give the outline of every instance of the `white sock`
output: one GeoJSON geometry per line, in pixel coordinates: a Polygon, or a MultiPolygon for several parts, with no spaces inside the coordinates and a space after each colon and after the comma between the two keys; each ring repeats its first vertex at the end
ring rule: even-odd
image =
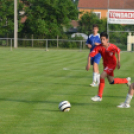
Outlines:
{"type": "Polygon", "coordinates": [[[97,78],[98,74],[94,72],[93,75],[93,82],[96,83],[97,82],[97,78]]]}
{"type": "Polygon", "coordinates": [[[100,74],[97,74],[97,78],[96,81],[99,86],[100,83],[100,74]]]}
{"type": "Polygon", "coordinates": [[[133,96],[132,96],[129,94],[127,94],[126,98],[125,103],[130,104],[131,100],[133,96]]]}

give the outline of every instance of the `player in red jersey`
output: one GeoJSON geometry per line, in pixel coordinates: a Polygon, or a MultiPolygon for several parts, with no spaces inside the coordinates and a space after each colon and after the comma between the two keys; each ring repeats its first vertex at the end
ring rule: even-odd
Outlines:
{"type": "Polygon", "coordinates": [[[89,54],[88,58],[88,62],[86,68],[87,72],[89,70],[90,66],[90,60],[92,56],[93,58],[96,54],[100,53],[102,57],[103,61],[104,70],[103,71],[101,74],[100,78],[100,82],[99,86],[98,95],[95,96],[90,99],[93,101],[101,101],[102,99],[103,92],[105,84],[105,78],[106,76],[110,84],[125,84],[125,83],[129,85],[131,84],[131,79],[130,77],[126,78],[114,78],[114,71],[116,67],[116,65],[119,70],[120,68],[120,50],[116,45],[108,43],[108,37],[107,33],[103,32],[100,34],[101,40],[101,44],[95,47],[93,51],[89,54]],[[115,55],[115,54],[117,54],[117,61],[115,55]]]}

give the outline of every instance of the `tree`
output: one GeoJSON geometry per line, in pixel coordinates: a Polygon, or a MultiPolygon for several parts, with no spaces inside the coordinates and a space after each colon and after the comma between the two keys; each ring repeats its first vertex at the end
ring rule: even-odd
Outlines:
{"type": "MultiPolygon", "coordinates": [[[[0,36],[4,37],[4,35],[5,37],[7,33],[8,34],[12,37],[13,37],[14,27],[14,0],[0,0],[0,36]]],[[[18,11],[23,9],[23,5],[24,4],[20,3],[18,9],[18,11]]],[[[21,29],[21,24],[19,21],[19,23],[21,29]]]]}
{"type": "Polygon", "coordinates": [[[129,31],[127,32],[132,31],[134,31],[134,25],[127,25],[113,24],[109,24],[109,31],[114,31],[109,34],[110,38],[110,42],[117,44],[127,45],[127,37],[128,33],[126,32],[113,32],[116,31],[129,31]]]}
{"type": "Polygon", "coordinates": [[[88,34],[92,33],[92,28],[93,24],[97,24],[99,26],[99,30],[100,32],[108,30],[106,29],[107,25],[107,20],[105,19],[100,19],[96,16],[97,15],[92,12],[88,13],[90,12],[87,12],[83,14],[79,21],[79,24],[78,31],[83,33],[88,34]]]}
{"type": "Polygon", "coordinates": [[[78,10],[77,9],[73,2],[69,0],[32,0],[27,0],[27,1],[29,4],[30,5],[25,8],[26,14],[28,19],[26,21],[24,25],[23,32],[34,34],[42,35],[46,38],[56,38],[56,36],[61,34],[61,32],[64,26],[68,27],[71,19],[77,19],[78,10]]]}
{"type": "Polygon", "coordinates": [[[73,3],[77,6],[79,1],[80,0],[72,0],[73,3]]]}

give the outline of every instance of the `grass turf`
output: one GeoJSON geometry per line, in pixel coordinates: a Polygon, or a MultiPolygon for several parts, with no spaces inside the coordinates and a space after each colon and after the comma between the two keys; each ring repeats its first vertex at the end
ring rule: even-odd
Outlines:
{"type": "MultiPolygon", "coordinates": [[[[51,51],[47,52],[43,51],[26,51],[24,50],[20,51],[16,50],[11,52],[1,48],[0,53],[1,53],[0,60],[0,95],[0,133],[3,134],[90,134],[130,134],[134,132],[133,126],[134,118],[134,102],[132,99],[131,108],[129,109],[119,109],[115,107],[120,103],[124,101],[127,93],[128,89],[126,85],[108,85],[107,79],[104,92],[103,101],[101,102],[93,102],[89,99],[93,96],[97,94],[97,88],[88,87],[92,80],[92,67],[89,72],[85,71],[85,66],[87,61],[88,51],[79,52],[77,51],[51,51]],[[64,100],[69,100],[72,106],[72,107],[70,112],[66,113],[60,112],[58,109],[58,103],[64,100]],[[66,68],[69,70],[62,70],[66,68]]],[[[133,57],[134,57],[134,53],[127,53],[123,52],[125,53],[121,53],[121,70],[115,70],[115,77],[124,77],[131,76],[134,81],[133,66],[134,62],[133,57]]],[[[100,71],[102,71],[102,64],[100,64],[100,71]]]]}

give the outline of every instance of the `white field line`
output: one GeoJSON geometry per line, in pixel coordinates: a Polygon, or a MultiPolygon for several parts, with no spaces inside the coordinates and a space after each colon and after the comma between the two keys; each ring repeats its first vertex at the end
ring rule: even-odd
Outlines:
{"type": "Polygon", "coordinates": [[[63,68],[63,70],[68,71],[86,71],[83,69],[77,69],[79,70],[75,69],[63,68]]]}

